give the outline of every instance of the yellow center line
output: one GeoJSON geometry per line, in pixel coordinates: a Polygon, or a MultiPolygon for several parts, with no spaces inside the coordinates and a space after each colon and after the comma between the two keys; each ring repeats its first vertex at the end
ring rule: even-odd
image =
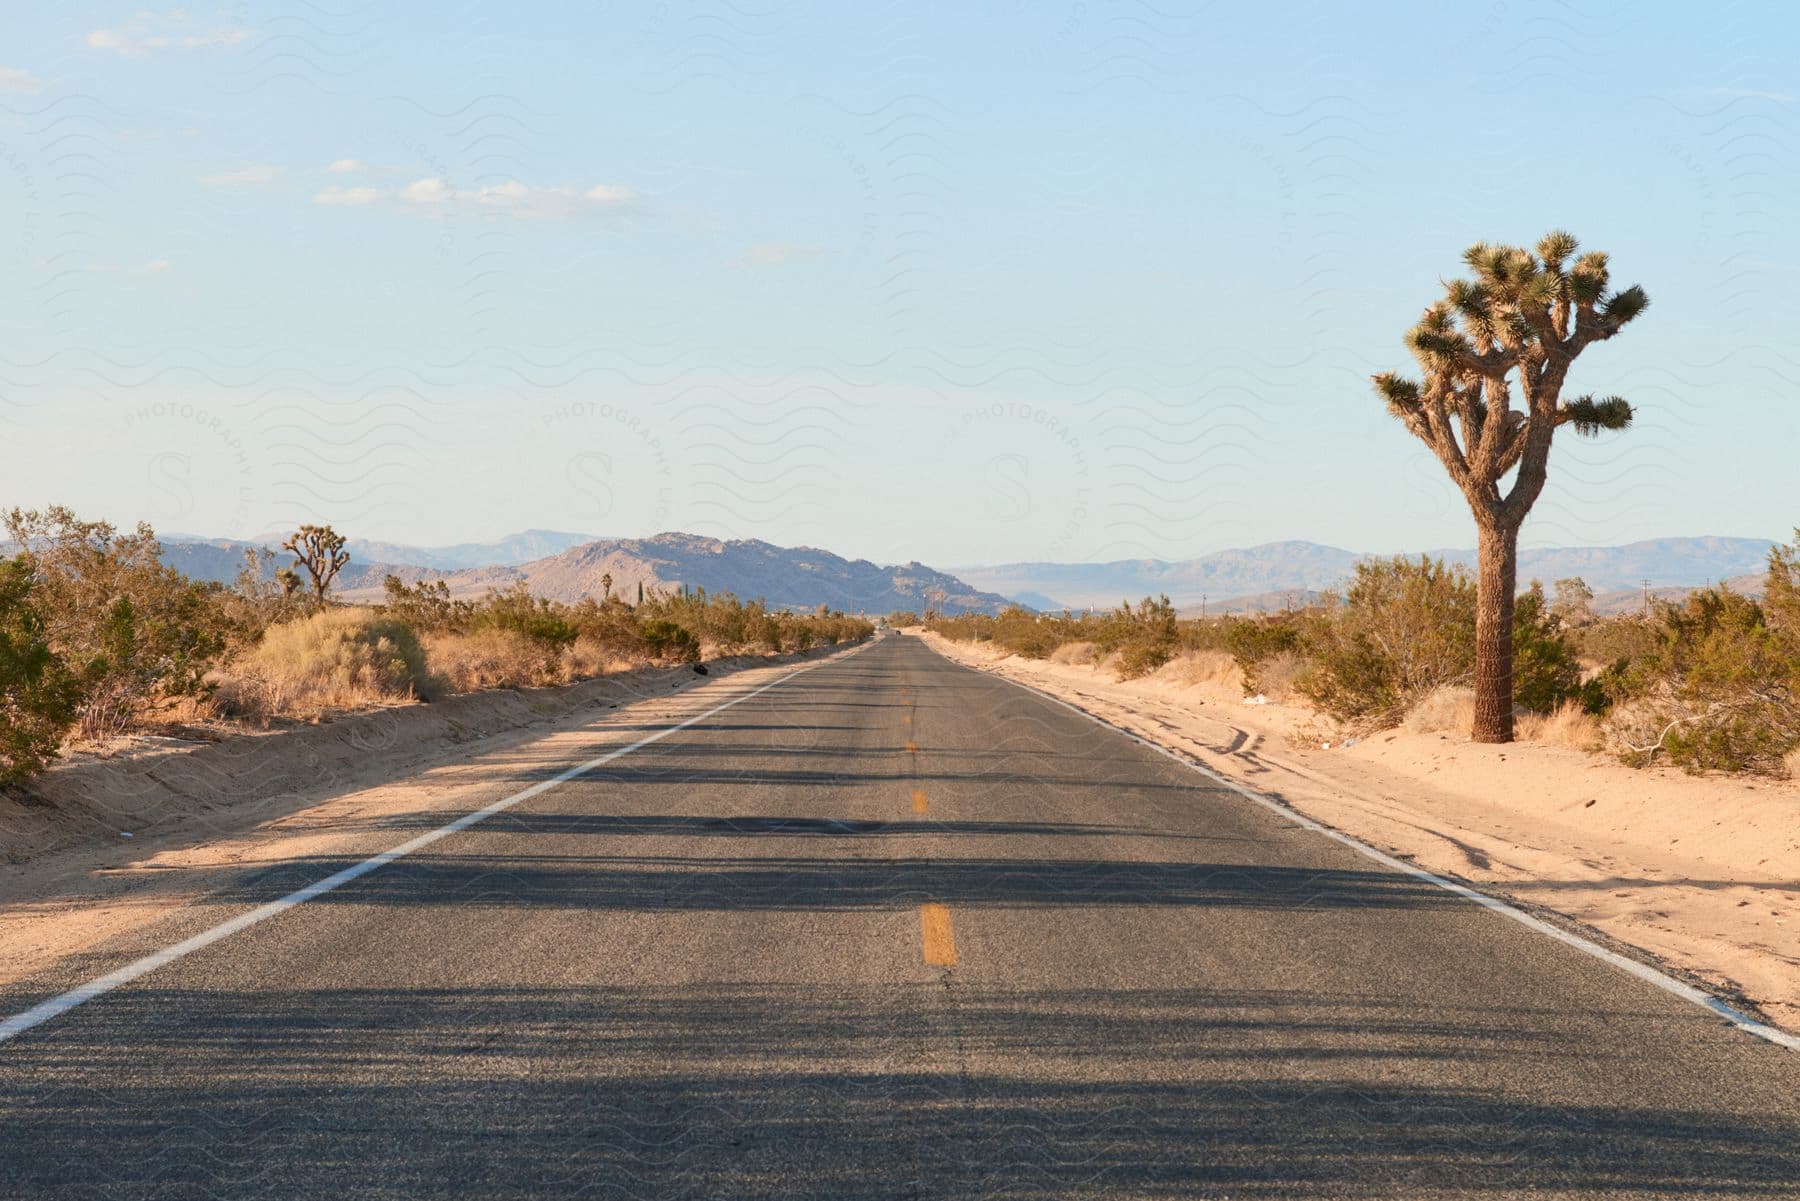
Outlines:
{"type": "Polygon", "coordinates": [[[920,917],[924,959],[926,963],[941,966],[956,966],[957,960],[949,906],[939,903],[925,903],[920,905],[920,917]]]}
{"type": "Polygon", "coordinates": [[[905,745],[904,749],[908,752],[917,752],[919,749],[917,743],[912,740],[908,740],[905,745]]]}
{"type": "Polygon", "coordinates": [[[911,796],[912,802],[912,812],[921,814],[928,812],[928,801],[926,793],[922,790],[914,789],[911,796]]]}

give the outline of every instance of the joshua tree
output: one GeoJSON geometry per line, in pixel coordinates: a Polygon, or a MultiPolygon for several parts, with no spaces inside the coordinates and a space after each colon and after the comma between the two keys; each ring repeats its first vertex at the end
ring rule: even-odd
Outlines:
{"type": "Polygon", "coordinates": [[[295,567],[303,567],[311,580],[316,606],[320,611],[326,607],[326,593],[335,576],[350,560],[350,555],[344,548],[346,539],[328,526],[309,525],[303,526],[282,544],[283,549],[295,555],[295,567]]]}
{"type": "Polygon", "coordinates": [[[1474,741],[1500,743],[1513,739],[1512,634],[1518,535],[1522,522],[1543,489],[1553,433],[1565,423],[1584,435],[1627,427],[1633,408],[1620,397],[1560,399],[1570,364],[1591,344],[1611,338],[1647,308],[1648,298],[1639,286],[1609,292],[1608,256],[1592,251],[1576,257],[1577,239],[1559,230],[1541,239],[1534,250],[1478,243],[1463,255],[1475,278],[1447,282],[1444,297],[1431,305],[1405,338],[1424,375],[1418,382],[1388,371],[1373,378],[1391,413],[1434,451],[1466,498],[1477,522],[1479,549],[1474,741]],[[1515,385],[1523,407],[1512,407],[1515,385]],[[1509,488],[1501,482],[1517,469],[1509,488]]]}
{"type": "Polygon", "coordinates": [[[603,602],[610,602],[611,589],[613,582],[613,578],[609,572],[603,574],[600,580],[603,587],[603,602]]]}

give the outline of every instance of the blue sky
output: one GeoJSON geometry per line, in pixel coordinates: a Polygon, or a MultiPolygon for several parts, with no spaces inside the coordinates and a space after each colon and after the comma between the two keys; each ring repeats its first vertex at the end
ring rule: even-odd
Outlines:
{"type": "Polygon", "coordinates": [[[1612,253],[1617,283],[1642,282],[1655,304],[1635,328],[1581,360],[1572,386],[1633,399],[1640,424],[1627,434],[1560,443],[1526,543],[1581,546],[1684,533],[1784,537],[1800,520],[1794,469],[1800,458],[1800,234],[1790,216],[1799,171],[1800,19],[1788,6],[1607,4],[1337,5],[465,5],[250,0],[169,10],[86,2],[14,8],[0,55],[0,504],[63,504],[161,530],[246,536],[316,518],[367,538],[447,544],[536,526],[626,536],[675,529],[939,563],[1184,556],[1289,537],[1382,552],[1471,543],[1468,513],[1428,453],[1382,412],[1366,376],[1407,362],[1399,338],[1472,240],[1526,241],[1557,225],[1612,253]]]}

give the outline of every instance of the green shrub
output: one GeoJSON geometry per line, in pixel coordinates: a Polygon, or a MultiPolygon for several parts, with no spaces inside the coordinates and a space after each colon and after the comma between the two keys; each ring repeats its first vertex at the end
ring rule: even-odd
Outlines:
{"type": "Polygon", "coordinates": [[[650,657],[660,661],[674,663],[690,663],[700,661],[700,646],[698,638],[688,629],[672,621],[661,619],[653,619],[642,624],[642,636],[650,657]]]}
{"type": "Polygon", "coordinates": [[[1283,617],[1266,619],[1253,618],[1230,620],[1220,624],[1224,646],[1231,653],[1241,672],[1246,694],[1254,694],[1266,691],[1261,675],[1262,665],[1283,656],[1301,654],[1304,643],[1303,631],[1297,619],[1283,617]]]}
{"type": "Polygon", "coordinates": [[[1608,706],[1608,698],[1601,686],[1584,687],[1575,650],[1563,633],[1564,625],[1560,612],[1548,604],[1542,586],[1534,580],[1527,592],[1516,598],[1513,627],[1514,704],[1535,713],[1550,714],[1569,699],[1578,702],[1587,712],[1599,714],[1608,706]]]}
{"type": "Polygon", "coordinates": [[[80,699],[79,683],[52,649],[44,632],[44,621],[33,602],[34,581],[28,562],[16,558],[0,561],[0,785],[16,783],[40,772],[57,752],[63,738],[74,723],[80,699]]]}
{"type": "Polygon", "coordinates": [[[44,639],[81,682],[78,727],[85,737],[103,737],[123,732],[148,709],[169,697],[204,694],[207,672],[225,651],[232,626],[216,585],[202,585],[163,565],[153,530],[141,523],[132,534],[121,534],[108,523],[82,521],[66,508],[54,507],[42,512],[13,509],[4,516],[5,525],[33,576],[36,610],[42,615],[44,639]]]}
{"type": "MultiPolygon", "coordinates": [[[[1714,588],[1691,594],[1683,605],[1659,605],[1656,649],[1632,661],[1621,663],[1602,680],[1622,706],[1611,730],[1627,762],[1645,763],[1660,753],[1687,769],[1784,774],[1784,758],[1800,745],[1800,632],[1782,622],[1771,626],[1763,605],[1728,589],[1714,588]]],[[[1771,593],[1779,610],[1786,602],[1777,579],[1787,567],[1777,559],[1771,564],[1771,593]]]]}
{"type": "Polygon", "coordinates": [[[1417,560],[1401,557],[1360,561],[1343,607],[1321,622],[1307,642],[1311,665],[1296,687],[1323,710],[1341,719],[1376,724],[1397,724],[1409,708],[1440,687],[1466,683],[1472,674],[1474,658],[1475,582],[1466,569],[1422,556],[1417,560]]]}

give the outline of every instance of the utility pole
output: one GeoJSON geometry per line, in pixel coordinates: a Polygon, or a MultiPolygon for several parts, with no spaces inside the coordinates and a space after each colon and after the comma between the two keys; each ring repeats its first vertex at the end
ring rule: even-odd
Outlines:
{"type": "Polygon", "coordinates": [[[1648,579],[1642,579],[1643,593],[1643,614],[1647,619],[1650,614],[1650,602],[1649,589],[1651,581],[1648,579]]]}
{"type": "Polygon", "coordinates": [[[1207,615],[1207,602],[1208,598],[1206,593],[1202,593],[1201,616],[1203,620],[1207,615]]]}

